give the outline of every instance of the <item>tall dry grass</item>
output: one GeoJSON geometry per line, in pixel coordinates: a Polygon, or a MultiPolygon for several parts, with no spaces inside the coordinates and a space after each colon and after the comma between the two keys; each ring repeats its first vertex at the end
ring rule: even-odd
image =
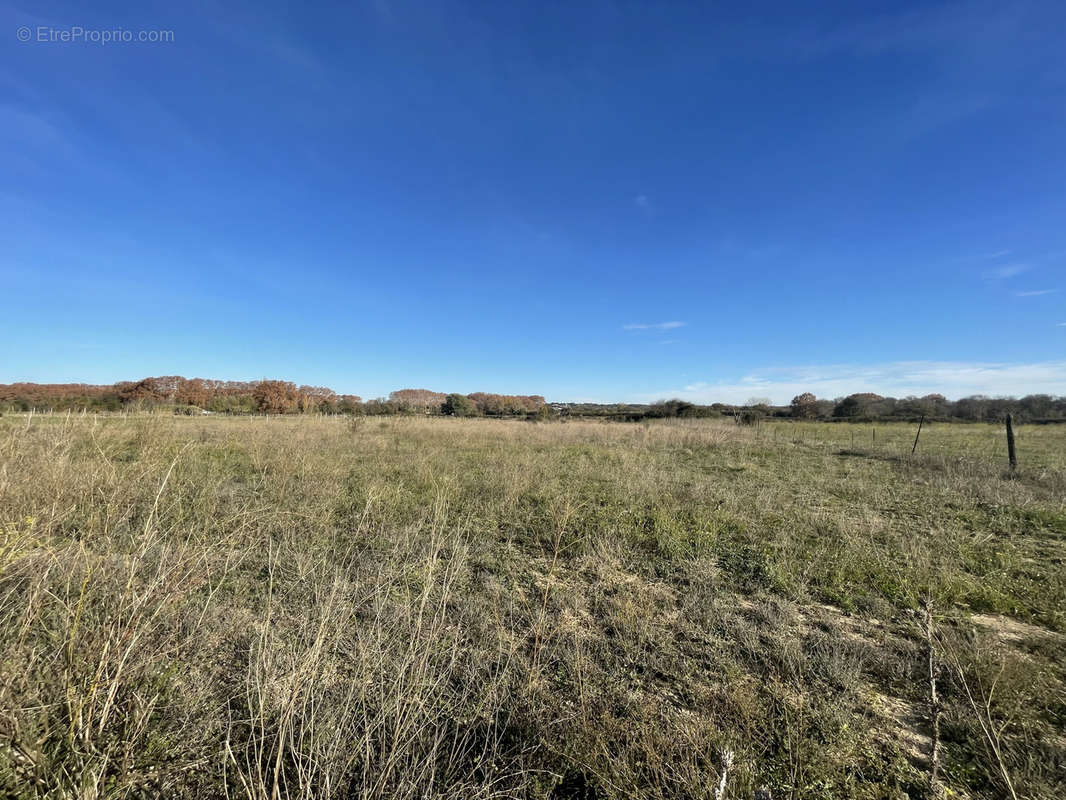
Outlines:
{"type": "Polygon", "coordinates": [[[927,596],[942,612],[943,782],[960,793],[995,793],[1008,781],[1020,796],[1053,797],[1061,788],[1063,576],[1054,566],[1064,547],[1062,436],[1055,430],[1021,433],[1032,466],[1010,480],[982,448],[995,432],[974,426],[935,426],[914,459],[901,452],[907,430],[891,428],[859,447],[846,426],[764,425],[757,431],[709,421],[537,424],[484,420],[190,419],[69,416],[0,419],[0,789],[15,797],[715,797],[749,797],[764,784],[778,797],[888,797],[925,791],[927,660],[913,612],[927,596]],[[971,631],[974,612],[1026,627],[971,631]]]}

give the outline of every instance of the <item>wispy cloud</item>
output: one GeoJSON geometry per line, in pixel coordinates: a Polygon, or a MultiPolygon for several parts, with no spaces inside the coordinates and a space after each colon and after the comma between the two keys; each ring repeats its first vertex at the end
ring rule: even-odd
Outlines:
{"type": "Polygon", "coordinates": [[[624,325],[623,330],[631,331],[644,330],[656,330],[663,331],[676,329],[685,326],[686,322],[676,321],[666,321],[668,322],[650,323],[636,323],[624,325]]]}
{"type": "Polygon", "coordinates": [[[309,82],[305,86],[312,88],[319,86],[328,73],[326,64],[313,49],[302,40],[278,32],[282,26],[271,25],[268,18],[256,19],[253,25],[247,17],[214,17],[206,23],[215,33],[251,52],[262,54],[272,61],[276,68],[293,70],[306,78],[317,79],[309,82]]]}
{"type": "Polygon", "coordinates": [[[1019,291],[1015,292],[1015,296],[1020,297],[1030,297],[1041,296],[1056,293],[1058,289],[1042,289],[1038,290],[1033,290],[1019,291]]]}
{"type": "Polygon", "coordinates": [[[1056,324],[1057,327],[1066,327],[1066,322],[1061,322],[1056,324]]]}
{"type": "Polygon", "coordinates": [[[1010,255],[1013,251],[1008,249],[998,249],[1000,250],[990,251],[959,256],[952,260],[958,263],[969,263],[995,261],[1010,255]]]}
{"type": "Polygon", "coordinates": [[[0,127],[5,133],[5,140],[31,145],[53,152],[60,152],[65,155],[70,155],[73,149],[60,127],[56,124],[35,112],[10,106],[0,106],[0,127]]]}
{"type": "Polygon", "coordinates": [[[1061,84],[1061,40],[1054,33],[1060,29],[1059,4],[1052,2],[1003,3],[992,0],[964,0],[958,3],[927,4],[919,9],[864,14],[860,22],[826,26],[813,19],[806,25],[770,28],[777,33],[775,56],[784,59],[817,59],[843,53],[861,57],[921,57],[928,66],[901,103],[878,115],[881,130],[897,143],[947,125],[960,125],[977,114],[987,114],[1019,102],[1012,87],[1024,80],[1027,86],[1053,87],[1061,84]]]}
{"type": "Polygon", "coordinates": [[[1035,393],[1066,395],[1066,361],[1019,363],[911,361],[861,365],[838,364],[834,365],[788,367],[758,370],[733,380],[695,382],[684,386],[637,395],[632,399],[642,402],[674,397],[700,403],[742,403],[754,396],[769,396],[775,404],[787,404],[794,396],[808,391],[829,399],[859,392],[871,392],[894,397],[917,396],[938,392],[952,398],[981,394],[992,396],[1019,396],[1035,393]]]}
{"type": "Polygon", "coordinates": [[[1011,263],[994,268],[988,271],[987,276],[994,279],[1007,279],[1022,274],[1030,269],[1029,264],[1019,263],[1011,263]]]}
{"type": "Polygon", "coordinates": [[[633,200],[635,206],[642,211],[649,214],[652,210],[652,205],[649,199],[645,194],[635,196],[633,200]]]}

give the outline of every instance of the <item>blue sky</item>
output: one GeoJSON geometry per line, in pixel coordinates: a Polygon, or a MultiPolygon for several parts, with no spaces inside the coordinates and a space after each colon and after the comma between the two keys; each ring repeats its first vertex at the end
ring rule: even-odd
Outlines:
{"type": "Polygon", "coordinates": [[[540,393],[557,400],[648,400],[668,396],[735,402],[762,395],[783,403],[803,389],[828,397],[854,392],[971,394],[1066,393],[1066,4],[1055,2],[856,3],[464,2],[76,4],[4,1],[0,34],[0,380],[112,382],[156,373],[240,379],[279,377],[373,397],[407,386],[466,392],[540,393]],[[94,31],[129,31],[134,42],[85,41],[94,31]],[[140,31],[171,31],[169,42],[137,42],[140,31]],[[80,26],[80,41],[57,39],[80,26]]]}

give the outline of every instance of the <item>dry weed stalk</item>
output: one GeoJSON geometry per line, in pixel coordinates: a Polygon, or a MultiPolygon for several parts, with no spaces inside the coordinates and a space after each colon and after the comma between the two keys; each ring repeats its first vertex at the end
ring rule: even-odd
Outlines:
{"type": "Polygon", "coordinates": [[[928,691],[928,709],[930,718],[931,734],[929,793],[934,798],[943,797],[944,791],[939,776],[941,766],[940,743],[940,717],[941,711],[936,682],[936,669],[932,601],[928,597],[925,601],[925,636],[928,691]]]}
{"type": "Polygon", "coordinates": [[[732,750],[727,749],[722,751],[722,763],[720,779],[714,793],[714,800],[723,800],[726,796],[726,791],[729,772],[732,766],[734,758],[734,754],[732,750]]]}
{"type": "Polygon", "coordinates": [[[947,642],[946,638],[940,637],[940,643],[948,659],[948,663],[964,692],[969,706],[981,729],[986,747],[994,762],[998,775],[1002,782],[1001,790],[1012,800],[1017,800],[1018,796],[1004,758],[1002,736],[1008,722],[998,724],[995,720],[991,709],[996,688],[1003,671],[1004,663],[1001,658],[999,671],[986,690],[979,676],[969,677],[957,651],[947,642]]]}

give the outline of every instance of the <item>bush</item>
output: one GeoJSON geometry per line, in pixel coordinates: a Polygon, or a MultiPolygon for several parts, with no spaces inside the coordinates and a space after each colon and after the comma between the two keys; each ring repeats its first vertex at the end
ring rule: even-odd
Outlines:
{"type": "Polygon", "coordinates": [[[474,402],[467,396],[453,393],[448,395],[441,407],[442,413],[446,415],[463,417],[474,416],[478,413],[474,402]]]}
{"type": "Polygon", "coordinates": [[[806,392],[794,397],[791,402],[791,416],[800,419],[815,419],[818,415],[818,402],[816,396],[812,393],[806,392]]]}
{"type": "Polygon", "coordinates": [[[648,418],[664,418],[687,417],[697,416],[698,409],[694,404],[678,399],[670,399],[672,400],[659,401],[651,405],[643,415],[648,418]]]}
{"type": "Polygon", "coordinates": [[[758,425],[765,416],[765,412],[760,408],[747,408],[742,410],[739,416],[738,421],[740,425],[751,426],[758,425]]]}

